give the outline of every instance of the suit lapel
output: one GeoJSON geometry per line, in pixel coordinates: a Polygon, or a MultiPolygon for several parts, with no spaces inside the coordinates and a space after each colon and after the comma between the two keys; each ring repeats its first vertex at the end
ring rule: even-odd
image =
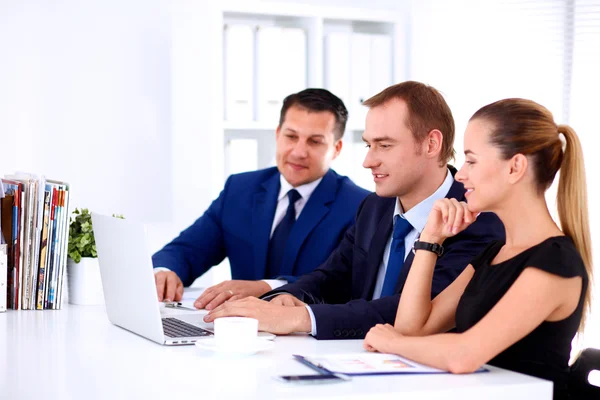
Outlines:
{"type": "Polygon", "coordinates": [[[367,265],[368,269],[366,273],[366,283],[361,298],[372,298],[379,269],[383,259],[386,245],[392,232],[392,227],[393,215],[395,207],[395,201],[390,201],[383,215],[378,222],[376,231],[375,231],[369,247],[367,258],[367,265]]]}
{"type": "Polygon", "coordinates": [[[279,274],[282,275],[293,275],[294,266],[300,249],[310,233],[329,212],[330,210],[329,204],[335,200],[337,190],[336,177],[330,169],[311,195],[298,218],[294,224],[287,241],[283,256],[279,274]]]}
{"type": "Polygon", "coordinates": [[[451,186],[446,196],[446,198],[454,198],[458,200],[459,201],[464,201],[465,199],[464,195],[465,193],[464,185],[461,183],[455,180],[451,186]]]}
{"type": "Polygon", "coordinates": [[[280,186],[279,173],[276,173],[262,184],[262,190],[254,195],[252,213],[252,222],[254,258],[254,263],[255,279],[261,279],[265,276],[266,270],[268,248],[270,237],[280,186]]]}

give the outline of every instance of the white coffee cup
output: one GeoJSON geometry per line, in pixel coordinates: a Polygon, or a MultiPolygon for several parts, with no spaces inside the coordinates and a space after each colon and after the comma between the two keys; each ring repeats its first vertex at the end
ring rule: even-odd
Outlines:
{"type": "Polygon", "coordinates": [[[214,334],[216,346],[222,351],[232,352],[245,350],[255,345],[257,339],[258,327],[258,320],[253,318],[241,317],[223,317],[217,318],[214,322],[214,334]]]}

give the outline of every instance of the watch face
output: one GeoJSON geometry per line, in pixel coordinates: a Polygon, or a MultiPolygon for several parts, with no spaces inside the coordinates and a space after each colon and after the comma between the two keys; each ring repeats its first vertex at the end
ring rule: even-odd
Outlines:
{"type": "Polygon", "coordinates": [[[416,251],[415,246],[418,241],[418,238],[414,240],[411,250],[414,255],[416,251]]]}

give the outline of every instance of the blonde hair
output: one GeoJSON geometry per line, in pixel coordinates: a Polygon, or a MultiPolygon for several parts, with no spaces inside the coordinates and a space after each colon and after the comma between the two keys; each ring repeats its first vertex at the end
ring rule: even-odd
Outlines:
{"type": "Polygon", "coordinates": [[[588,283],[584,297],[584,309],[578,332],[583,330],[591,305],[591,289],[593,277],[593,267],[587,198],[587,191],[582,146],[574,130],[566,125],[556,125],[551,112],[544,107],[530,100],[513,98],[498,101],[488,105],[477,111],[470,120],[483,119],[495,124],[495,128],[490,137],[491,144],[500,149],[503,158],[508,159],[519,153],[530,158],[538,190],[541,194],[549,188],[560,168],[560,175],[557,196],[558,211],[561,228],[566,235],[571,238],[583,261],[588,277],[588,283]],[[560,135],[564,136],[565,145],[564,150],[560,135]]]}
{"type": "Polygon", "coordinates": [[[584,312],[579,330],[582,331],[591,306],[591,289],[593,277],[592,251],[588,212],[587,189],[582,147],[578,137],[573,129],[567,125],[558,125],[558,132],[564,136],[566,142],[566,146],[560,170],[559,184],[557,194],[557,204],[560,223],[563,232],[572,239],[584,262],[589,279],[589,281],[584,300],[584,312]]]}

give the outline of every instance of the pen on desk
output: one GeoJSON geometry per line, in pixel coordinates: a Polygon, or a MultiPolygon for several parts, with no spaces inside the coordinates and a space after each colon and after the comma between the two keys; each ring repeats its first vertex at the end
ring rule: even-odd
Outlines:
{"type": "Polygon", "coordinates": [[[178,302],[166,302],[165,305],[165,307],[172,308],[183,309],[185,310],[198,311],[198,310],[194,308],[190,308],[182,305],[182,303],[178,302]]]}
{"type": "Polygon", "coordinates": [[[312,359],[307,357],[304,357],[304,360],[314,366],[318,368],[324,369],[323,365],[315,360],[312,359]]]}
{"type": "Polygon", "coordinates": [[[295,358],[299,361],[305,364],[305,365],[322,374],[333,374],[333,372],[323,366],[323,364],[313,359],[303,356],[298,355],[294,355],[295,358]]]}

